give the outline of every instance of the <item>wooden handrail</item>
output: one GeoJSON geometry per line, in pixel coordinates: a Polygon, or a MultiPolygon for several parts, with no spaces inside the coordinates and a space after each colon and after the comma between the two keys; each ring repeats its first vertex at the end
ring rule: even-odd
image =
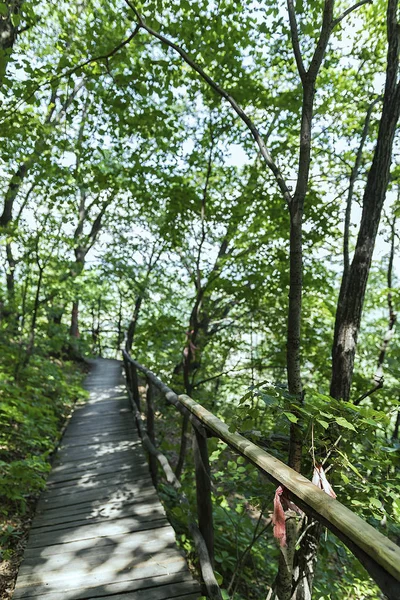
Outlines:
{"type": "Polygon", "coordinates": [[[124,353],[125,358],[145,375],[174,405],[178,402],[195,420],[196,424],[201,424],[210,434],[219,438],[244,457],[273,482],[284,486],[292,500],[305,512],[320,521],[342,541],[360,561],[385,594],[392,600],[400,599],[400,548],[390,540],[337,500],[328,495],[303,476],[240,434],[231,431],[225,423],[187,395],[177,395],[151,371],[124,353]]]}

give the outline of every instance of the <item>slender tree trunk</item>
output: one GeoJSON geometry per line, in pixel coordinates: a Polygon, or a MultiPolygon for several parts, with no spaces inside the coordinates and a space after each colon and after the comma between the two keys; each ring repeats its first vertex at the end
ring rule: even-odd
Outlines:
{"type": "Polygon", "coordinates": [[[27,298],[30,281],[30,270],[28,270],[26,277],[25,285],[24,286],[22,295],[21,318],[20,330],[21,342],[22,343],[23,336],[24,332],[26,316],[26,312],[27,298]]]}
{"type": "MultiPolygon", "coordinates": [[[[175,470],[175,474],[178,479],[180,479],[183,470],[189,439],[189,431],[188,433],[189,420],[188,416],[185,414],[182,419],[182,423],[179,455],[177,464],[175,470]]],[[[192,352],[191,345],[191,329],[188,333],[188,341],[185,350],[183,366],[183,374],[185,390],[187,395],[191,397],[192,391],[192,387],[190,379],[190,372],[192,352]]]]}
{"type": "Polygon", "coordinates": [[[299,532],[300,546],[301,551],[296,552],[294,557],[293,580],[293,586],[291,596],[292,600],[311,600],[318,551],[321,535],[323,528],[321,524],[307,517],[302,520],[301,528],[299,532]]]}
{"type": "Polygon", "coordinates": [[[359,146],[357,151],[355,163],[351,171],[349,182],[349,187],[347,195],[344,226],[343,245],[343,279],[347,279],[348,273],[350,266],[350,255],[349,246],[350,236],[351,214],[354,190],[354,187],[358,177],[362,161],[362,156],[369,128],[373,109],[379,100],[379,98],[370,103],[366,115],[362,132],[359,146]]]}
{"type": "Polygon", "coordinates": [[[43,277],[44,267],[38,264],[39,269],[39,273],[35,296],[31,325],[30,331],[30,335],[27,347],[25,358],[23,364],[24,368],[27,366],[33,353],[35,344],[35,339],[37,319],[39,310],[40,302],[40,296],[43,277]]]}
{"type": "Polygon", "coordinates": [[[72,307],[71,316],[71,322],[70,329],[69,333],[72,338],[78,339],[80,334],[79,333],[79,300],[75,300],[73,303],[72,307]]]}
{"type": "Polygon", "coordinates": [[[122,344],[124,335],[122,329],[122,322],[123,318],[122,314],[123,304],[123,299],[122,294],[120,289],[119,291],[119,303],[118,314],[117,329],[116,352],[116,357],[117,359],[120,355],[121,345],[122,344]]]}
{"type": "MultiPolygon", "coordinates": [[[[290,280],[289,303],[288,325],[287,338],[287,364],[288,386],[289,392],[295,396],[298,400],[302,400],[302,389],[300,365],[300,335],[301,319],[302,297],[302,206],[297,205],[291,212],[290,235],[290,280]]],[[[290,434],[289,457],[289,465],[300,473],[302,458],[302,434],[299,425],[292,423],[290,434]]]]}
{"type": "MultiPolygon", "coordinates": [[[[302,226],[304,206],[308,185],[311,155],[311,136],[314,94],[314,78],[303,77],[303,98],[298,177],[296,189],[290,208],[290,275],[288,325],[287,338],[287,369],[289,393],[296,397],[299,402],[303,402],[303,393],[301,377],[301,325],[303,268],[302,251],[302,226]]],[[[291,532],[287,537],[287,544],[285,548],[280,550],[278,573],[275,584],[278,600],[291,600],[293,579],[296,574],[294,562],[296,553],[297,533],[296,517],[287,510],[287,530],[291,532]]],[[[301,425],[301,413],[296,411],[298,422],[290,425],[289,452],[288,465],[298,472],[301,472],[302,461],[303,435],[301,425]]],[[[305,553],[301,547],[299,551],[303,559],[305,553]]],[[[297,568],[297,576],[304,576],[297,568]]],[[[312,588],[312,579],[308,585],[312,588]]]]}
{"type": "Polygon", "coordinates": [[[6,255],[7,263],[6,278],[7,300],[3,307],[2,306],[1,316],[7,320],[10,327],[13,331],[17,329],[17,319],[15,301],[15,274],[16,262],[12,250],[12,244],[7,240],[6,247],[6,255]]]}
{"type": "Polygon", "coordinates": [[[127,333],[126,346],[126,351],[130,354],[132,349],[138,320],[143,300],[142,294],[139,294],[136,299],[133,313],[132,318],[129,324],[127,333]]]}
{"type": "Polygon", "coordinates": [[[392,437],[392,440],[397,441],[399,438],[400,420],[400,409],[397,413],[395,425],[392,437]]]}
{"type": "Polygon", "coordinates": [[[3,212],[0,218],[0,227],[7,227],[11,222],[14,203],[29,169],[29,168],[37,157],[35,153],[19,166],[19,167],[11,179],[4,198],[4,203],[3,212]]]}
{"type": "MultiPolygon", "coordinates": [[[[308,68],[304,64],[299,39],[295,7],[292,0],[287,0],[293,51],[302,84],[303,92],[298,171],[295,193],[289,204],[290,214],[290,273],[287,345],[287,370],[289,391],[299,402],[303,402],[303,392],[301,378],[301,322],[303,265],[302,260],[302,225],[304,206],[308,189],[311,159],[312,123],[316,81],[333,27],[333,0],[325,0],[320,36],[308,68]]],[[[304,546],[304,541],[296,551],[298,526],[294,514],[291,519],[287,519],[287,544],[285,548],[281,548],[277,578],[274,586],[278,600],[311,600],[311,592],[313,584],[313,567],[317,554],[309,554],[304,546]],[[293,591],[295,579],[307,580],[307,585],[298,590],[293,591]],[[304,593],[307,589],[309,594],[304,593]]],[[[301,413],[296,411],[298,423],[290,423],[289,466],[300,473],[302,462],[303,435],[301,424],[301,413]]],[[[318,537],[314,545],[318,545],[318,537]]],[[[291,515],[289,510],[287,516],[291,515]]]]}

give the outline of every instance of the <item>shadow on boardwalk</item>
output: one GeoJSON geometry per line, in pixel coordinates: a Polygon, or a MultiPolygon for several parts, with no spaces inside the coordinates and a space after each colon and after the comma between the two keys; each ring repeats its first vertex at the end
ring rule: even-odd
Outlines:
{"type": "Polygon", "coordinates": [[[169,524],[151,481],[146,460],[140,444],[121,373],[121,364],[117,361],[99,359],[94,362],[85,384],[91,395],[88,402],[76,408],[58,451],[48,483],[48,489],[40,499],[22,564],[18,575],[14,599],[42,598],[46,600],[78,600],[110,597],[114,600],[160,600],[176,598],[183,600],[194,600],[200,596],[200,586],[190,575],[186,562],[176,546],[174,532],[169,524]]]}

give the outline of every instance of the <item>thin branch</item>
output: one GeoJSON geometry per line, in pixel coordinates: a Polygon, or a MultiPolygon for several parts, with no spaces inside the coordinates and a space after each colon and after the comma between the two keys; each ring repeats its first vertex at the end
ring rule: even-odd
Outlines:
{"type": "Polygon", "coordinates": [[[209,382],[221,377],[221,376],[234,372],[242,371],[248,369],[245,367],[243,367],[238,369],[236,368],[232,368],[222,372],[218,374],[201,380],[192,385],[193,390],[194,389],[205,383],[209,382]]]}
{"type": "Polygon", "coordinates": [[[31,98],[45,85],[52,84],[65,77],[71,77],[76,72],[86,66],[94,62],[97,62],[101,60],[107,60],[116,54],[120,49],[129,44],[139,31],[141,26],[139,24],[132,33],[126,39],[122,41],[108,53],[88,59],[76,66],[52,78],[45,82],[39,84],[25,97],[21,99],[12,106],[10,110],[5,116],[2,122],[22,105],[23,102],[27,102],[31,98]]]}
{"type": "Polygon", "coordinates": [[[211,136],[206,175],[201,202],[201,236],[198,248],[196,263],[196,288],[198,291],[201,287],[201,271],[200,267],[201,255],[206,236],[206,229],[205,225],[206,215],[206,205],[209,185],[212,169],[212,163],[214,147],[214,139],[212,131],[212,123],[210,117],[210,138],[211,136]]]}
{"type": "Polygon", "coordinates": [[[344,18],[357,9],[361,6],[367,4],[372,4],[372,0],[360,0],[360,1],[351,7],[344,11],[342,15],[341,15],[333,21],[332,25],[332,29],[334,29],[344,18]]]}
{"type": "Polygon", "coordinates": [[[140,29],[140,25],[137,25],[134,30],[126,39],[122,41],[114,48],[109,52],[86,60],[68,71],[57,76],[49,81],[51,83],[60,79],[64,77],[69,77],[77,71],[90,64],[102,60],[107,60],[113,56],[121,49],[125,46],[129,44],[135,36],[136,36],[140,29]]]}
{"type": "Polygon", "coordinates": [[[28,202],[30,196],[37,184],[33,183],[28,190],[21,204],[20,208],[16,217],[13,221],[17,224],[20,221],[22,214],[28,202]]]}
{"type": "Polygon", "coordinates": [[[372,388],[368,391],[355,400],[353,404],[357,406],[366,398],[370,396],[383,387],[383,378],[381,381],[375,384],[373,388],[372,388]]]}
{"type": "Polygon", "coordinates": [[[294,54],[298,70],[302,82],[306,75],[306,71],[304,65],[301,53],[298,34],[298,29],[295,10],[293,0],[287,0],[287,2],[289,17],[291,37],[294,54]]]}
{"type": "Polygon", "coordinates": [[[323,16],[320,36],[308,69],[307,75],[310,80],[315,81],[323,60],[332,30],[333,10],[334,0],[325,0],[323,16]]]}
{"type": "Polygon", "coordinates": [[[228,102],[239,117],[245,124],[251,133],[258,146],[265,163],[272,172],[279,188],[289,206],[292,200],[292,195],[278,166],[273,159],[264,141],[257,128],[251,119],[230,94],[216,83],[182,48],[163,35],[157,32],[147,25],[143,18],[133,4],[128,0],[124,0],[126,4],[130,7],[138,19],[139,27],[145,29],[148,33],[179,54],[183,59],[193,70],[197,72],[200,76],[214,91],[228,102]]]}
{"type": "Polygon", "coordinates": [[[65,100],[57,114],[55,114],[53,119],[48,122],[54,125],[59,123],[64,115],[66,114],[68,109],[72,103],[78,93],[82,88],[84,86],[85,80],[82,78],[76,85],[69,96],[65,100]]]}

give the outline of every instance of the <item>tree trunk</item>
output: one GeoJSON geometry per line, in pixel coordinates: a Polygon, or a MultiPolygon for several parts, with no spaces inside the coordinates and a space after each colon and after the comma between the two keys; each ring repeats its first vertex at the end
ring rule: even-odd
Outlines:
{"type": "Polygon", "coordinates": [[[300,531],[300,547],[299,551],[295,553],[293,569],[293,583],[292,600],[312,600],[312,591],[315,572],[315,567],[317,560],[317,555],[322,529],[321,523],[315,522],[309,517],[304,517],[300,531]]]}
{"type": "Polygon", "coordinates": [[[12,213],[15,200],[21,188],[23,182],[31,165],[34,163],[34,155],[22,163],[12,177],[5,195],[4,200],[3,214],[0,217],[0,227],[7,227],[12,220],[12,213]]]}
{"type": "Polygon", "coordinates": [[[78,339],[80,335],[79,332],[79,300],[75,300],[73,303],[71,314],[71,322],[70,329],[69,333],[72,338],[78,339]]]}
{"type": "Polygon", "coordinates": [[[381,215],[389,182],[394,137],[400,114],[400,86],[397,82],[397,73],[399,61],[399,41],[397,31],[398,24],[396,16],[397,4],[396,0],[389,0],[387,15],[389,44],[387,73],[382,112],[373,160],[368,176],[363,199],[363,207],[360,227],[353,259],[347,275],[342,280],[338,302],[332,351],[332,371],[330,395],[337,399],[349,400],[353,373],[356,348],[367,283],[381,215]]]}
{"type": "Polygon", "coordinates": [[[24,0],[3,0],[7,8],[7,14],[4,16],[0,16],[0,87],[4,76],[5,75],[7,66],[16,37],[17,33],[17,27],[14,25],[11,17],[19,14],[24,0]]]}
{"type": "Polygon", "coordinates": [[[140,293],[136,299],[133,315],[128,327],[126,343],[126,350],[130,355],[134,340],[136,329],[141,307],[143,301],[143,297],[140,293]]]}

